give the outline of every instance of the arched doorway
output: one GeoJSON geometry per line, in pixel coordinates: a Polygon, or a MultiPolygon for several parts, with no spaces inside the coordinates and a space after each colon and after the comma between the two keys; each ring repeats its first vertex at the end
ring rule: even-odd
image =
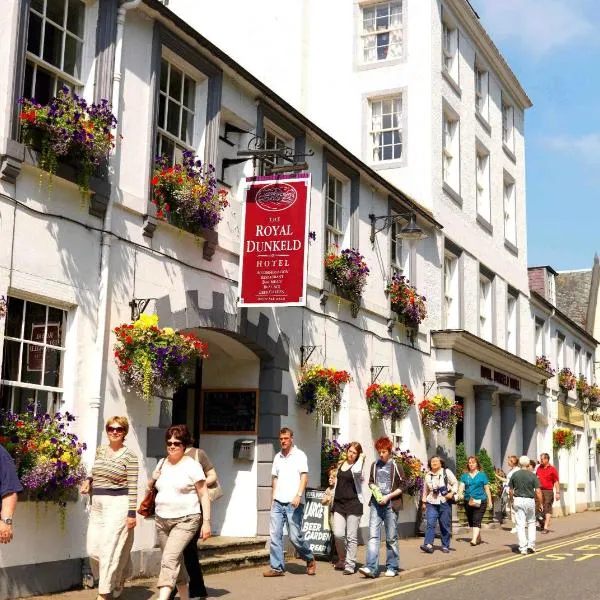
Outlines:
{"type": "MultiPolygon", "coordinates": [[[[172,312],[169,296],[156,301],[156,310],[162,325],[192,331],[208,342],[211,355],[196,371],[196,383],[185,391],[185,420],[199,436],[201,447],[207,450],[216,466],[224,465],[218,475],[231,485],[229,504],[226,497],[215,504],[215,514],[220,519],[223,535],[247,535],[248,502],[241,514],[245,516],[244,524],[238,523],[239,515],[235,518],[228,515],[235,510],[238,492],[248,495],[253,480],[252,496],[256,498],[256,535],[267,535],[269,531],[269,518],[271,498],[271,465],[275,450],[278,446],[278,434],[281,427],[281,417],[288,414],[288,396],[282,393],[283,376],[289,369],[288,342],[280,333],[275,337],[269,332],[270,318],[263,313],[258,313],[258,319],[248,319],[248,308],[234,312],[226,307],[224,294],[217,292],[211,293],[211,307],[205,308],[199,307],[199,290],[187,290],[186,295],[186,307],[172,312]],[[253,467],[240,468],[241,462],[233,460],[233,444],[237,438],[247,436],[231,436],[203,435],[199,422],[199,393],[210,388],[230,388],[239,386],[245,388],[258,387],[258,419],[253,467]]],[[[178,417],[182,415],[182,407],[177,405],[178,417]]]]}

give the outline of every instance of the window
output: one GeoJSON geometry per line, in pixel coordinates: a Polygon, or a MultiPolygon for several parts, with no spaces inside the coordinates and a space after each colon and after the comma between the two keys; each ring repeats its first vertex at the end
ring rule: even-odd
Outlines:
{"type": "Polygon", "coordinates": [[[512,106],[504,102],[504,99],[502,102],[502,140],[505,146],[512,152],[514,151],[514,110],[512,106]]]}
{"type": "Polygon", "coordinates": [[[402,432],[402,420],[398,419],[392,419],[391,421],[390,434],[390,438],[392,442],[394,449],[400,447],[402,443],[403,439],[402,432]]]}
{"type": "Polygon", "coordinates": [[[583,374],[581,348],[578,344],[574,344],[574,355],[573,372],[577,378],[581,374],[583,374]]]}
{"type": "Polygon", "coordinates": [[[386,2],[362,8],[362,36],[363,58],[364,62],[370,63],[402,57],[403,49],[402,10],[402,1],[386,2]]]}
{"type": "Polygon", "coordinates": [[[555,277],[553,273],[547,271],[547,300],[554,305],[556,305],[556,296],[555,281],[555,277]]]}
{"type": "Polygon", "coordinates": [[[593,382],[592,369],[592,354],[588,352],[586,353],[585,362],[585,369],[584,373],[589,383],[593,382]]]}
{"type": "Polygon", "coordinates": [[[8,312],[5,324],[4,350],[0,384],[0,408],[8,409],[18,412],[24,411],[29,403],[33,403],[37,413],[54,412],[60,403],[62,395],[62,374],[64,359],[67,314],[64,310],[12,297],[8,297],[8,312]]]}
{"type": "Polygon", "coordinates": [[[565,350],[565,336],[561,333],[557,331],[556,346],[556,369],[558,373],[565,365],[565,358],[564,354],[565,350]]]}
{"type": "Polygon", "coordinates": [[[445,112],[443,116],[443,149],[442,153],[443,169],[443,181],[457,192],[460,191],[459,147],[459,123],[458,118],[445,112]]]}
{"type": "Polygon", "coordinates": [[[476,64],[474,69],[475,79],[475,108],[477,113],[487,121],[489,117],[489,103],[488,99],[489,79],[488,72],[480,67],[476,64]]]}
{"type": "Polygon", "coordinates": [[[504,236],[507,241],[516,246],[517,244],[516,217],[516,205],[515,182],[505,174],[503,186],[504,206],[504,236]]]}
{"type": "Polygon", "coordinates": [[[442,59],[443,69],[457,84],[459,80],[458,61],[458,28],[445,21],[442,23],[442,59]]]}
{"type": "MultiPolygon", "coordinates": [[[[264,136],[265,144],[263,149],[272,150],[277,150],[286,148],[290,141],[271,129],[265,129],[264,136]]],[[[285,159],[280,155],[272,155],[263,157],[263,174],[267,174],[270,173],[272,168],[284,165],[285,159]]]]}
{"type": "Polygon", "coordinates": [[[328,439],[329,440],[337,440],[340,434],[339,417],[339,411],[330,411],[322,416],[322,440],[328,439]]]}
{"type": "Polygon", "coordinates": [[[343,239],[343,182],[338,178],[329,173],[327,185],[327,222],[326,224],[327,248],[333,245],[341,248],[343,239]]]}
{"type": "Polygon", "coordinates": [[[166,155],[173,163],[182,161],[183,150],[193,150],[195,97],[196,81],[187,75],[181,70],[163,58],[161,61],[157,145],[156,155],[166,155]]]}
{"type": "Polygon", "coordinates": [[[545,350],[544,329],[545,321],[537,317],[535,319],[535,352],[536,358],[545,355],[545,350]]]}
{"type": "Polygon", "coordinates": [[[507,296],[507,318],[506,349],[513,354],[517,354],[517,342],[518,320],[518,296],[510,290],[507,296]]]}
{"type": "Polygon", "coordinates": [[[391,275],[397,274],[401,275],[403,274],[410,279],[409,266],[409,254],[404,246],[402,237],[400,236],[400,232],[404,225],[404,222],[398,220],[398,213],[391,211],[390,217],[395,218],[390,227],[390,257],[391,275]]]}
{"type": "Polygon", "coordinates": [[[399,95],[399,97],[371,100],[371,130],[372,160],[378,162],[401,159],[402,155],[402,130],[401,126],[402,110],[402,99],[399,95]]]}
{"type": "Polygon", "coordinates": [[[477,213],[489,223],[491,223],[490,181],[489,156],[489,152],[483,147],[478,145],[476,152],[476,186],[477,208],[477,213]]]}
{"type": "Polygon", "coordinates": [[[458,270],[458,258],[450,252],[446,252],[444,259],[444,320],[445,328],[450,329],[458,329],[460,325],[459,285],[458,270]]]}
{"type": "Polygon", "coordinates": [[[69,89],[83,87],[81,68],[84,28],[85,4],[80,0],[31,0],[27,36],[26,59],[23,96],[35,98],[37,102],[44,104],[54,97],[59,89],[65,84],[69,89]]]}
{"type": "Polygon", "coordinates": [[[492,324],[492,280],[486,275],[480,272],[479,289],[479,331],[480,337],[489,342],[492,342],[493,329],[492,324]]]}

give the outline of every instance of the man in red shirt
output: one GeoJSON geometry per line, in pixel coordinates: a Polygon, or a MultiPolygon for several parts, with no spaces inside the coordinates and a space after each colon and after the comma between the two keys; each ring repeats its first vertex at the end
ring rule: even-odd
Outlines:
{"type": "Polygon", "coordinates": [[[560,497],[559,486],[559,476],[555,467],[550,464],[550,456],[546,453],[540,454],[540,464],[537,469],[536,474],[539,480],[543,498],[544,527],[541,533],[546,534],[550,532],[549,528],[551,519],[553,502],[558,501],[560,497]]]}

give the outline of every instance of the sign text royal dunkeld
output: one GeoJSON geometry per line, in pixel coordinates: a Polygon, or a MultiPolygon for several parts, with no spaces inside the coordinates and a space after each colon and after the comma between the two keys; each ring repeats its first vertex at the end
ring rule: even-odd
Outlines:
{"type": "Polygon", "coordinates": [[[246,197],[244,207],[243,230],[241,244],[239,306],[297,306],[306,304],[306,274],[308,239],[308,216],[310,193],[310,174],[302,173],[297,176],[265,177],[248,178],[246,182],[246,197]]]}

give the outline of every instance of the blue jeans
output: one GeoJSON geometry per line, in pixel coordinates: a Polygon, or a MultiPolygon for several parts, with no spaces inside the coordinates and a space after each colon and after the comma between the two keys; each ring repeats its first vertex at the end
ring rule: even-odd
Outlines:
{"type": "Polygon", "coordinates": [[[399,572],[399,551],[397,525],[397,521],[398,515],[393,509],[390,502],[386,505],[381,505],[377,504],[372,500],[370,504],[369,535],[366,557],[366,566],[377,576],[379,568],[379,553],[381,537],[381,527],[385,526],[386,544],[386,569],[399,572]]]}
{"type": "Polygon", "coordinates": [[[424,541],[424,545],[432,545],[434,541],[436,524],[439,520],[442,547],[449,549],[451,528],[451,515],[452,513],[451,506],[446,502],[437,504],[426,503],[426,516],[427,526],[424,541]]]}
{"type": "Polygon", "coordinates": [[[275,500],[272,506],[270,516],[270,564],[272,569],[278,571],[285,571],[285,565],[283,547],[283,533],[284,523],[287,523],[288,531],[290,540],[293,545],[302,559],[309,562],[314,560],[314,556],[308,544],[304,539],[301,527],[304,505],[300,503],[296,509],[291,503],[281,503],[275,500]]]}

